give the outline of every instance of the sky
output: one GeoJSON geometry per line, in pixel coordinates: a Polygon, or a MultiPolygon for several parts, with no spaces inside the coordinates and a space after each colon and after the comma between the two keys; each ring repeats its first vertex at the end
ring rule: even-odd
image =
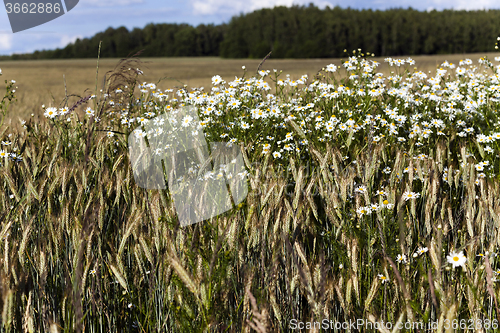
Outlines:
{"type": "MultiPolygon", "coordinates": [[[[77,6],[65,14],[53,20],[41,25],[21,32],[13,33],[11,28],[6,9],[0,7],[0,55],[10,55],[14,53],[30,53],[36,50],[62,48],[80,38],[90,37],[110,27],[116,28],[123,26],[130,30],[136,27],[141,28],[150,23],[186,23],[196,26],[200,24],[219,24],[230,21],[231,17],[250,12],[263,8],[270,8],[277,6],[307,5],[312,2],[319,8],[339,6],[345,8],[383,10],[393,8],[413,8],[421,11],[450,9],[461,10],[477,10],[500,9],[500,0],[422,0],[418,1],[410,0],[261,0],[173,0],[169,1],[161,0],[80,0],[77,6]]],[[[4,2],[13,1],[39,2],[41,0],[7,0],[4,2]]]]}

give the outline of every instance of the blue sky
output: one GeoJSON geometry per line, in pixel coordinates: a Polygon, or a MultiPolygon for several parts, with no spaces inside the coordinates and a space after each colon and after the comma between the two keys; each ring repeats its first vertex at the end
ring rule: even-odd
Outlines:
{"type": "MultiPolygon", "coordinates": [[[[5,8],[0,8],[0,55],[31,52],[35,50],[52,49],[65,46],[78,38],[92,37],[95,33],[105,30],[109,27],[117,28],[125,25],[129,30],[135,27],[141,28],[150,23],[187,23],[195,26],[202,23],[206,24],[211,23],[218,24],[229,21],[232,16],[253,11],[262,8],[280,5],[288,6],[295,5],[306,5],[312,2],[318,7],[323,8],[327,5],[333,7],[337,5],[343,8],[372,9],[406,8],[410,7],[419,10],[465,9],[469,10],[484,9],[500,9],[500,0],[423,0],[419,1],[409,0],[298,0],[175,0],[168,1],[155,0],[80,0],[78,5],[68,13],[54,20],[34,28],[13,34],[10,25],[5,8]]],[[[27,0],[10,0],[14,2],[31,2],[27,0]]]]}

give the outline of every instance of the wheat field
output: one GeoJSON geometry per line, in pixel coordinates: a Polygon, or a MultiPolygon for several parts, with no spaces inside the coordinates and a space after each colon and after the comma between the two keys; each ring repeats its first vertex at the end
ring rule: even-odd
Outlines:
{"type": "MultiPolygon", "coordinates": [[[[0,62],[2,79],[6,80],[0,111],[4,121],[0,134],[0,290],[1,332],[284,332],[302,329],[313,332],[451,332],[473,330],[484,333],[498,329],[500,217],[500,169],[499,68],[494,53],[487,58],[471,55],[438,56],[386,59],[367,57],[358,51],[343,59],[254,61],[209,59],[142,59],[146,64],[135,60],[101,59],[96,72],[97,60],[22,62],[0,62]],[[145,189],[137,186],[129,152],[129,138],[155,135],[145,129],[160,115],[174,116],[186,106],[195,106],[200,118],[184,117],[181,125],[196,134],[201,129],[209,142],[221,142],[240,151],[246,171],[234,175],[221,165],[218,174],[209,168],[210,158],[191,165],[187,177],[196,177],[200,181],[220,177],[244,179],[249,191],[242,203],[205,221],[181,227],[172,194],[168,189],[145,189]],[[167,80],[158,82],[161,77],[173,77],[182,82],[167,80]]],[[[165,165],[163,178],[179,180],[165,165]]]]}

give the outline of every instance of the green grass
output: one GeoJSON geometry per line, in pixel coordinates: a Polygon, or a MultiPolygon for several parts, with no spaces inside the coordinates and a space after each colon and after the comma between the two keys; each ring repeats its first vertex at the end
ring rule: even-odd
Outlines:
{"type": "MultiPolygon", "coordinates": [[[[499,125],[493,68],[486,61],[473,73],[473,65],[461,65],[475,75],[477,86],[466,76],[457,78],[450,68],[434,91],[442,100],[437,102],[423,87],[429,83],[412,75],[414,66],[392,67],[401,80],[387,80],[379,96],[362,95],[380,84],[365,66],[374,67],[370,60],[355,53],[350,73],[345,69],[289,80],[279,70],[253,75],[253,70],[244,73],[245,79],[218,83],[215,90],[180,87],[165,91],[158,86],[145,85],[128,60],[115,68],[87,101],[83,101],[69,114],[28,120],[20,131],[8,136],[6,127],[1,134],[3,154],[9,154],[0,165],[0,254],[2,332],[246,332],[289,332],[293,321],[342,323],[364,319],[363,332],[371,331],[368,322],[437,323],[438,329],[460,331],[466,325],[497,321],[499,288],[496,280],[499,233],[499,148],[496,138],[499,125]],[[248,174],[248,195],[242,204],[214,218],[181,228],[169,190],[142,190],[135,183],[128,153],[128,136],[140,124],[130,118],[153,118],[191,104],[197,106],[207,142],[224,141],[240,148],[248,174]],[[462,251],[468,261],[453,269],[446,256],[462,251]],[[484,103],[467,110],[467,96],[477,102],[485,92],[484,103]],[[413,76],[405,96],[390,93],[390,88],[403,88],[413,76]],[[457,81],[455,105],[449,104],[453,82],[457,81]],[[160,91],[169,98],[158,97],[160,91]]],[[[4,115],[16,109],[16,103],[0,107],[4,115]]],[[[5,101],[15,102],[8,84],[5,101]]],[[[65,111],[46,107],[44,113],[65,111]]],[[[67,104],[68,108],[86,93],[67,104]]]]}

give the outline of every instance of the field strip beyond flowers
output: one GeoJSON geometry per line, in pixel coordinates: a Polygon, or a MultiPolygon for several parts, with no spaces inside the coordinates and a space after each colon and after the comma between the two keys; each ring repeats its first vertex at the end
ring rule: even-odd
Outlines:
{"type": "MultiPolygon", "coordinates": [[[[12,123],[16,129],[20,129],[19,118],[26,119],[34,112],[36,120],[41,113],[41,105],[54,106],[59,107],[65,96],[65,91],[63,75],[66,81],[66,88],[69,95],[74,94],[83,95],[86,89],[95,90],[95,77],[96,59],[69,59],[67,60],[37,60],[15,61],[0,61],[0,66],[6,74],[7,80],[16,80],[18,102],[15,109],[7,115],[6,124],[12,123]]],[[[144,72],[141,81],[157,83],[162,78],[168,77],[173,78],[162,81],[162,88],[172,88],[186,84],[190,87],[204,87],[208,89],[211,85],[211,78],[215,75],[219,75],[228,81],[236,76],[241,77],[243,73],[241,67],[245,65],[249,72],[257,68],[261,60],[251,59],[224,59],[213,57],[189,57],[187,58],[143,58],[144,62],[141,67],[144,72]]],[[[294,79],[300,78],[303,74],[314,75],[323,67],[331,63],[341,64],[341,59],[273,59],[272,56],[263,64],[262,69],[280,69],[294,79]]],[[[446,59],[452,63],[458,64],[461,59],[471,58],[475,62],[481,57],[486,55],[493,58],[495,53],[477,54],[447,55],[427,55],[411,57],[416,61],[417,69],[428,74],[429,70],[434,71],[446,59]]],[[[105,59],[99,61],[101,75],[113,69],[120,59],[105,59]]],[[[377,70],[387,75],[394,69],[385,63],[382,57],[371,58],[381,64],[377,70]]],[[[3,89],[4,82],[0,82],[0,88],[3,89]]],[[[70,102],[78,100],[75,96],[70,102]]]]}
{"type": "MultiPolygon", "coordinates": [[[[164,81],[144,81],[148,71],[135,59],[125,59],[107,73],[109,64],[100,63],[98,89],[93,81],[85,81],[91,89],[61,105],[47,96],[36,100],[43,116],[25,118],[19,130],[9,134],[5,126],[0,133],[0,253],[1,332],[287,332],[297,324],[305,328],[349,330],[345,323],[356,322],[356,332],[398,332],[489,330],[498,328],[500,216],[500,118],[500,57],[442,61],[423,71],[414,57],[376,59],[355,51],[343,61],[322,62],[314,71],[294,76],[268,59],[257,73],[258,60],[221,60],[239,68],[237,76],[212,73],[205,89],[164,81]],[[207,170],[208,160],[186,166],[186,176],[202,181],[217,177],[247,179],[248,194],[243,202],[214,218],[182,228],[169,189],[149,190],[136,186],[129,156],[128,135],[153,137],[162,131],[158,115],[174,115],[185,106],[195,106],[200,120],[185,116],[181,125],[196,136],[202,130],[208,142],[222,142],[241,151],[246,170],[233,176],[223,164],[207,170]]],[[[11,74],[1,62],[7,92],[0,102],[2,120],[28,99],[14,100],[23,84],[10,81],[11,74]]],[[[153,149],[158,155],[170,148],[159,145],[153,149]]],[[[74,90],[68,74],[66,83],[70,92],[74,90]]],[[[165,166],[165,179],[175,174],[165,166]]],[[[215,59],[194,59],[207,64],[215,59]]]]}

